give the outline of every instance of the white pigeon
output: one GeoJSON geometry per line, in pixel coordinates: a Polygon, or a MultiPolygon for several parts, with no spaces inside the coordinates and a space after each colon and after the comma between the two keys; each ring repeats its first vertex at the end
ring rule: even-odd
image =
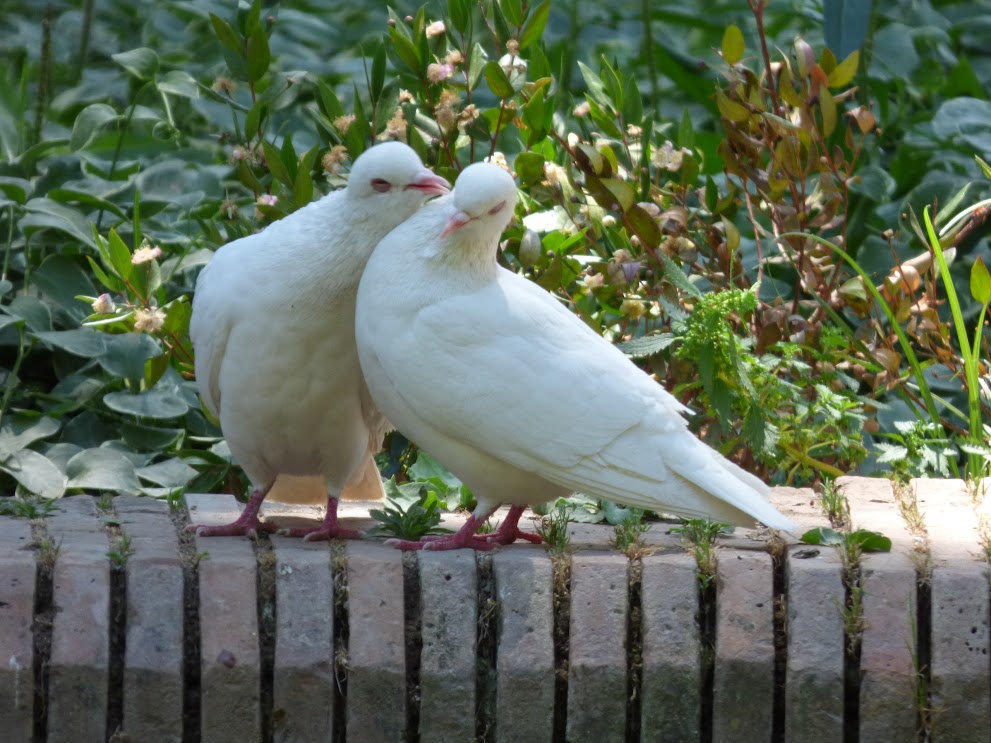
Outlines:
{"type": "MultiPolygon", "coordinates": [[[[328,510],[319,528],[289,530],[290,535],[316,539],[359,536],[357,532],[341,529],[337,519],[338,498],[347,483],[357,487],[373,469],[379,491],[382,486],[373,459],[389,426],[370,399],[360,372],[354,338],[355,293],[366,260],[382,237],[421,207],[428,197],[448,193],[448,182],[428,170],[410,147],[393,141],[370,148],[355,161],[346,187],[321,198],[259,232],[222,246],[198,277],[189,332],[195,351],[195,373],[204,404],[219,420],[231,452],[255,488],[239,519],[225,526],[191,526],[199,535],[237,535],[276,528],[258,519],[259,507],[279,476],[318,476],[328,510]]],[[[285,500],[298,501],[307,497],[290,495],[285,500]]]]}
{"type": "Polygon", "coordinates": [[[688,409],[539,286],[496,264],[498,241],[514,212],[517,192],[512,177],[498,166],[475,163],[459,175],[452,195],[430,203],[393,231],[376,248],[365,269],[356,298],[356,338],[360,362],[373,400],[398,430],[441,461],[471,488],[478,505],[465,526],[453,535],[420,542],[392,541],[404,549],[486,548],[494,543],[506,544],[521,536],[539,541],[517,529],[524,506],[579,492],[640,508],[749,526],[756,520],[787,531],[794,526],[768,502],[768,487],[695,438],[681,415],[688,409]],[[500,504],[513,506],[495,534],[480,537],[474,532],[500,504]]]}

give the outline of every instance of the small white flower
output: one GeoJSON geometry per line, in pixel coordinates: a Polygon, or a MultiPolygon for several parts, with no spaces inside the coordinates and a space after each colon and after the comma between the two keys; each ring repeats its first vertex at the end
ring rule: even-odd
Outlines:
{"type": "Polygon", "coordinates": [[[260,206],[276,206],[278,202],[278,196],[271,194],[261,194],[257,199],[256,203],[260,206]]]}
{"type": "Polygon", "coordinates": [[[151,310],[141,309],[137,309],[134,314],[134,330],[138,332],[154,332],[158,330],[163,326],[166,316],[164,311],[158,307],[151,310]]]}
{"type": "Polygon", "coordinates": [[[444,22],[442,20],[438,20],[431,23],[426,27],[425,32],[428,38],[439,36],[444,34],[446,30],[444,22]]]}
{"type": "Polygon", "coordinates": [[[451,77],[454,72],[454,67],[450,64],[446,64],[430,63],[427,69],[427,76],[431,83],[437,84],[451,77]]]}
{"type": "Polygon", "coordinates": [[[136,249],[131,258],[132,265],[139,265],[150,262],[162,256],[163,252],[160,247],[156,246],[152,247],[146,245],[136,249]]]}
{"type": "Polygon", "coordinates": [[[94,313],[105,314],[113,313],[115,310],[115,304],[109,293],[103,293],[92,302],[92,309],[94,313]]]}

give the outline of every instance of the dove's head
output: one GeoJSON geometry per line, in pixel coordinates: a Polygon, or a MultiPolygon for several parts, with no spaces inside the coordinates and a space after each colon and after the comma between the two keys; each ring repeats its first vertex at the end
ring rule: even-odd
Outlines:
{"type": "Polygon", "coordinates": [[[512,176],[503,168],[487,163],[475,163],[465,168],[458,177],[455,184],[453,200],[454,211],[442,233],[442,238],[456,232],[466,236],[470,234],[480,236],[499,235],[512,219],[517,197],[516,186],[512,176]]]}
{"type": "Polygon", "coordinates": [[[407,145],[397,142],[384,142],[368,149],[355,160],[349,176],[347,191],[349,198],[361,200],[363,208],[378,214],[398,216],[400,221],[418,209],[428,197],[449,193],[449,183],[425,167],[415,152],[407,145]]]}

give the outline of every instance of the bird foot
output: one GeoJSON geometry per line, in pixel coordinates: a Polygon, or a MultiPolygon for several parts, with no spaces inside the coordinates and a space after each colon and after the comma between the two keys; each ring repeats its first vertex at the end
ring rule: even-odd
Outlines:
{"type": "Polygon", "coordinates": [[[280,529],[278,533],[283,536],[301,538],[305,541],[324,541],[336,539],[361,539],[363,536],[361,531],[350,529],[345,529],[338,526],[329,527],[322,525],[318,527],[280,529]]]}
{"type": "Polygon", "coordinates": [[[491,550],[495,545],[478,536],[471,535],[465,538],[456,533],[450,536],[438,537],[434,536],[425,538],[421,541],[390,539],[385,541],[385,545],[404,550],[441,551],[468,548],[484,551],[491,550]]]}
{"type": "Polygon", "coordinates": [[[514,525],[510,528],[505,528],[501,526],[495,531],[489,534],[475,536],[475,540],[481,540],[494,545],[507,545],[512,543],[519,539],[535,544],[540,544],[545,540],[538,534],[523,531],[514,525]]]}
{"type": "Polygon", "coordinates": [[[258,532],[275,532],[278,528],[274,523],[263,522],[255,515],[245,519],[243,515],[235,521],[225,525],[216,525],[196,524],[187,526],[185,531],[194,533],[198,536],[246,536],[250,538],[256,538],[258,532]]]}

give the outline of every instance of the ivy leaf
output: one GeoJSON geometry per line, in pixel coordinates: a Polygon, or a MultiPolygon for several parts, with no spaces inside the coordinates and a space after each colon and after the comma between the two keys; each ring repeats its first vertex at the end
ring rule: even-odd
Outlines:
{"type": "Polygon", "coordinates": [[[107,448],[88,448],[71,457],[66,465],[67,487],[75,489],[109,490],[126,493],[137,493],[141,487],[135,472],[135,467],[131,460],[122,452],[107,448]]]}
{"type": "Polygon", "coordinates": [[[112,59],[137,78],[141,80],[148,80],[153,78],[159,67],[159,58],[155,51],[146,47],[141,47],[135,49],[111,55],[112,59]]]}
{"type": "Polygon", "coordinates": [[[44,498],[53,499],[61,497],[66,487],[67,478],[56,465],[43,455],[31,449],[22,449],[15,452],[0,463],[0,469],[15,479],[25,490],[44,498]]]}
{"type": "Polygon", "coordinates": [[[119,114],[110,106],[104,103],[94,103],[83,109],[76,117],[73,126],[69,144],[71,150],[81,149],[90,143],[104,126],[119,119],[119,114]]]}

